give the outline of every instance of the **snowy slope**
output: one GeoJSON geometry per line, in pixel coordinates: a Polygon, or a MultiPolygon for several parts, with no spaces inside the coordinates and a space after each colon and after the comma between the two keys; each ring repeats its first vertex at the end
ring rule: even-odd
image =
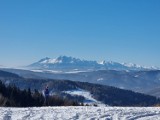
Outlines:
{"type": "Polygon", "coordinates": [[[147,107],[142,108],[134,107],[52,107],[32,108],[5,108],[1,107],[0,110],[0,120],[159,120],[160,118],[160,109],[155,107],[145,108],[147,107]]]}
{"type": "Polygon", "coordinates": [[[80,89],[77,89],[77,90],[63,91],[68,94],[73,95],[83,96],[85,99],[86,100],[82,102],[84,102],[84,104],[92,105],[105,106],[107,106],[101,102],[96,100],[97,99],[94,99],[90,93],[90,92],[80,89]]]}

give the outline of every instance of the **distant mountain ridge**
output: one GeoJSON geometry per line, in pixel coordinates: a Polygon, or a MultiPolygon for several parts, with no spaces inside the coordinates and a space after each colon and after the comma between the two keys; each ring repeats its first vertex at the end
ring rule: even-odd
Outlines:
{"type": "Polygon", "coordinates": [[[146,67],[131,63],[121,63],[110,61],[109,62],[103,61],[99,62],[95,61],[83,60],[77,58],[65,56],[60,56],[54,59],[50,58],[47,57],[40,60],[39,61],[32,64],[28,66],[27,67],[31,69],[40,69],[51,70],[68,71],[79,71],[84,70],[82,71],[97,70],[156,70],[160,68],[156,67],[146,67]]]}

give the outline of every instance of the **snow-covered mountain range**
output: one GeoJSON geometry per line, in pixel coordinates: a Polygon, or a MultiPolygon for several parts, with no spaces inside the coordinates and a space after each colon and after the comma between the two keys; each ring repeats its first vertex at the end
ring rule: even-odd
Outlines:
{"type": "Polygon", "coordinates": [[[65,56],[60,56],[54,59],[50,58],[47,57],[40,60],[39,61],[32,64],[28,66],[27,67],[31,69],[35,69],[50,70],[68,71],[84,71],[101,70],[151,70],[160,69],[156,67],[146,67],[131,63],[121,63],[110,61],[105,61],[105,60],[100,62],[96,61],[82,60],[77,58],[65,56]]]}

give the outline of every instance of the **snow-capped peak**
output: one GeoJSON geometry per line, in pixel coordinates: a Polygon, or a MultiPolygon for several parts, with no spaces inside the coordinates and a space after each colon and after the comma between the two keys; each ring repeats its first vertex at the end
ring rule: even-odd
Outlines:
{"type": "Polygon", "coordinates": [[[122,65],[129,67],[133,67],[142,68],[142,66],[132,63],[122,63],[122,65]]]}
{"type": "Polygon", "coordinates": [[[52,59],[47,57],[42,59],[38,62],[41,64],[52,64],[60,62],[55,59],[52,59]]]}
{"type": "Polygon", "coordinates": [[[47,63],[50,58],[48,57],[46,57],[38,61],[40,63],[47,63]]]}
{"type": "Polygon", "coordinates": [[[56,64],[60,63],[58,64],[63,63],[76,63],[81,61],[81,60],[76,58],[65,56],[60,56],[54,59],[48,58],[49,57],[44,58],[39,61],[37,61],[41,64],[56,64]]]}
{"type": "Polygon", "coordinates": [[[60,63],[75,63],[82,60],[76,58],[65,56],[61,56],[56,59],[57,60],[62,62],[60,63]]]}

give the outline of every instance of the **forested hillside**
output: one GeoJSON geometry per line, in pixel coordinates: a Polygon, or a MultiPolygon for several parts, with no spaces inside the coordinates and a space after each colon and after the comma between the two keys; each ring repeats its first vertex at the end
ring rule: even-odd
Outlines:
{"type": "MultiPolygon", "coordinates": [[[[21,90],[15,86],[12,86],[10,85],[6,87],[0,80],[0,106],[15,107],[30,107],[37,106],[35,107],[42,106],[46,106],[45,102],[45,98],[43,96],[39,91],[35,89],[33,93],[30,89],[30,88],[26,90],[27,89],[21,90]]],[[[78,103],[67,99],[62,99],[61,97],[54,95],[55,96],[50,96],[47,106],[72,106],[79,105],[78,103]]]]}

